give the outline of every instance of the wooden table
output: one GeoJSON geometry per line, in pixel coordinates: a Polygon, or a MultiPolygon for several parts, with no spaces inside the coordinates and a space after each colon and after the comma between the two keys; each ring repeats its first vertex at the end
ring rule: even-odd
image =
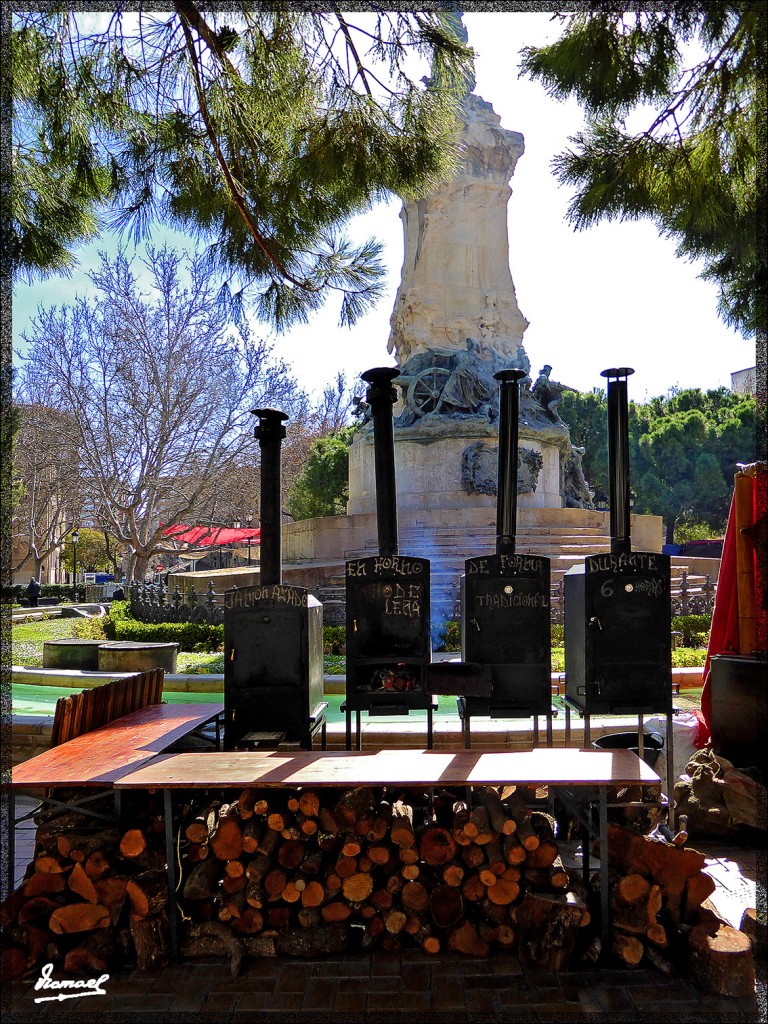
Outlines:
{"type": "MultiPolygon", "coordinates": [[[[331,752],[234,752],[165,754],[114,781],[115,789],[163,790],[164,798],[167,850],[174,851],[172,794],[178,790],[207,788],[284,787],[418,786],[427,787],[520,784],[537,784],[563,790],[572,800],[574,793],[588,811],[596,803],[599,809],[599,827],[603,950],[609,950],[610,918],[607,849],[607,788],[660,783],[659,776],[633,752],[546,748],[522,752],[493,752],[414,750],[382,750],[374,753],[353,751],[331,752]]],[[[176,917],[171,899],[170,932],[172,958],[177,956],[176,917]]],[[[175,857],[168,856],[169,894],[176,892],[175,857]]],[[[589,848],[582,848],[588,864],[589,848]]]]}
{"type": "Polygon", "coordinates": [[[109,786],[127,773],[149,761],[177,741],[217,718],[223,712],[222,704],[159,704],[147,706],[48,750],[14,767],[12,771],[12,788],[76,787],[81,788],[109,786]]]}
{"type": "MultiPolygon", "coordinates": [[[[59,787],[94,790],[92,795],[72,801],[62,802],[49,793],[43,802],[67,808],[86,809],[89,816],[98,819],[106,816],[87,806],[102,797],[104,789],[110,789],[118,779],[151,760],[181,739],[211,722],[216,722],[217,748],[220,740],[219,717],[224,713],[222,704],[196,703],[192,704],[160,704],[150,705],[41,753],[13,768],[9,797],[10,827],[8,831],[8,892],[12,891],[14,876],[14,833],[17,826],[38,812],[39,807],[17,819],[15,812],[15,789],[46,789],[59,787]]],[[[115,790],[115,818],[119,818],[120,808],[119,799],[120,791],[115,790]]]]}

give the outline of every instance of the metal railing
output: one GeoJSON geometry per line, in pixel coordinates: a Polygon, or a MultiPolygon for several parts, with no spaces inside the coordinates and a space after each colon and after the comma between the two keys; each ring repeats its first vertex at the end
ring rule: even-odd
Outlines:
{"type": "Polygon", "coordinates": [[[139,621],[152,623],[173,622],[182,622],[205,623],[215,625],[223,623],[224,619],[223,597],[215,593],[212,582],[209,582],[205,595],[198,595],[193,583],[188,591],[182,592],[177,584],[171,596],[163,581],[153,584],[149,584],[132,581],[129,587],[129,598],[131,615],[139,621]]]}
{"type": "MultiPolygon", "coordinates": [[[[700,585],[691,585],[687,570],[683,569],[679,578],[673,578],[671,582],[671,607],[673,616],[696,614],[711,615],[714,607],[717,585],[713,583],[709,574],[705,575],[704,582],[700,585]]],[[[550,598],[552,622],[558,624],[564,623],[564,581],[561,579],[552,584],[550,598]]]]}
{"type": "MultiPolygon", "coordinates": [[[[212,582],[208,584],[206,594],[198,595],[193,585],[183,593],[177,584],[171,596],[164,583],[148,584],[133,581],[129,588],[130,612],[136,620],[147,622],[182,622],[186,621],[216,624],[222,623],[224,617],[223,596],[215,593],[212,582]]],[[[717,587],[708,573],[701,585],[691,585],[685,568],[679,577],[672,580],[671,602],[673,615],[705,614],[711,615],[714,606],[717,587]]],[[[564,581],[561,579],[551,585],[550,601],[552,622],[558,624],[564,623],[564,581]]],[[[458,622],[461,612],[460,590],[458,583],[453,596],[454,616],[458,622]]],[[[343,623],[344,617],[341,602],[337,601],[333,621],[343,623]]]]}

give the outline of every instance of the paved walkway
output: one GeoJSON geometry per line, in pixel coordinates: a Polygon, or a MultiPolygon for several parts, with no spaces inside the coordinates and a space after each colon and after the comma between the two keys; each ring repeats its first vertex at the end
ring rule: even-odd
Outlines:
{"type": "Polygon", "coordinates": [[[161,1021],[174,1020],[269,1022],[398,1022],[459,1024],[463,1022],[618,1021],[669,1022],[748,1022],[765,1020],[765,982],[759,981],[755,998],[729,999],[705,995],[682,977],[668,979],[653,970],[594,970],[555,974],[523,970],[514,954],[500,952],[478,962],[450,954],[429,958],[417,950],[398,954],[346,955],[327,960],[263,959],[249,963],[239,977],[231,978],[227,964],[211,961],[189,961],[151,975],[128,971],[115,972],[103,985],[107,995],[68,1000],[66,1005],[48,1002],[34,1004],[36,994],[31,983],[13,986],[11,1009],[14,1021],[80,1019],[161,1021]]]}
{"type": "MultiPolygon", "coordinates": [[[[12,1020],[69,1020],[98,1015],[102,1021],[216,1020],[270,1024],[274,1022],[380,1022],[388,1024],[461,1024],[465,1022],[615,1021],[672,1022],[767,1022],[765,964],[758,965],[758,982],[754,998],[727,999],[706,995],[683,977],[667,978],[652,968],[581,970],[558,974],[523,969],[515,955],[501,950],[480,961],[447,953],[430,958],[419,949],[395,953],[351,954],[325,959],[268,958],[246,961],[240,976],[232,979],[228,964],[220,960],[188,960],[150,975],[128,969],[114,972],[104,986],[106,995],[35,1004],[34,999],[46,993],[34,990],[35,977],[5,988],[3,1010],[12,1012],[12,1020]]],[[[718,884],[712,899],[721,915],[737,927],[744,909],[764,899],[765,853],[752,847],[703,841],[691,843],[707,857],[706,869],[718,884]]],[[[16,875],[19,880],[32,854],[33,833],[20,834],[16,852],[16,875]]]]}

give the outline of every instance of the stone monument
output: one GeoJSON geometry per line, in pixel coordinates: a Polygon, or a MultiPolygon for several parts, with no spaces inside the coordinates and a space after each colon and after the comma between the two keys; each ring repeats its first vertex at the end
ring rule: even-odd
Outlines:
{"type": "MultiPolygon", "coordinates": [[[[519,491],[521,508],[561,508],[567,479],[572,507],[591,507],[579,460],[574,456],[568,430],[557,412],[563,387],[548,379],[552,366],[544,366],[534,384],[522,339],[528,323],[519,308],[510,269],[507,206],[511,191],[509,183],[525,145],[521,134],[504,128],[490,103],[470,92],[463,103],[464,153],[456,175],[431,196],[402,206],[405,252],[400,284],[392,313],[388,348],[402,373],[395,383],[401,389],[395,422],[398,509],[463,509],[495,506],[498,427],[498,387],[492,376],[498,370],[515,367],[527,372],[521,402],[519,491]]],[[[375,508],[371,433],[367,428],[356,440],[350,453],[350,514],[369,513],[375,508]]]]}
{"type": "MultiPolygon", "coordinates": [[[[515,165],[525,149],[522,134],[503,128],[491,104],[470,91],[463,103],[464,149],[458,172],[432,196],[402,206],[405,247],[401,281],[393,308],[388,349],[401,373],[394,383],[400,388],[394,423],[397,504],[401,553],[431,559],[433,641],[437,640],[442,623],[455,616],[464,559],[495,550],[498,429],[498,386],[492,374],[504,368],[525,370],[520,405],[518,481],[518,538],[522,549],[551,557],[555,578],[586,554],[610,549],[606,513],[595,510],[581,464],[582,450],[574,447],[558,409],[565,386],[551,379],[552,366],[544,364],[534,380],[522,340],[528,323],[520,311],[510,270],[507,207],[515,165]]],[[[373,433],[363,401],[359,408],[361,428],[351,448],[347,515],[287,523],[283,534],[286,578],[311,588],[322,598],[326,622],[343,622],[344,559],[368,555],[377,550],[373,433]]],[[[633,539],[647,550],[661,550],[661,520],[657,517],[633,517],[633,539]]]]}

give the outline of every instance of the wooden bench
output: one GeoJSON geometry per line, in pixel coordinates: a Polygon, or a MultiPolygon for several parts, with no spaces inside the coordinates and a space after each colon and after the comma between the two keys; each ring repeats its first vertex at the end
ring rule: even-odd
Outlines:
{"type": "Polygon", "coordinates": [[[148,705],[159,705],[162,700],[164,672],[161,668],[136,674],[128,678],[121,678],[59,699],[56,704],[51,741],[51,746],[59,745],[148,705]]]}

